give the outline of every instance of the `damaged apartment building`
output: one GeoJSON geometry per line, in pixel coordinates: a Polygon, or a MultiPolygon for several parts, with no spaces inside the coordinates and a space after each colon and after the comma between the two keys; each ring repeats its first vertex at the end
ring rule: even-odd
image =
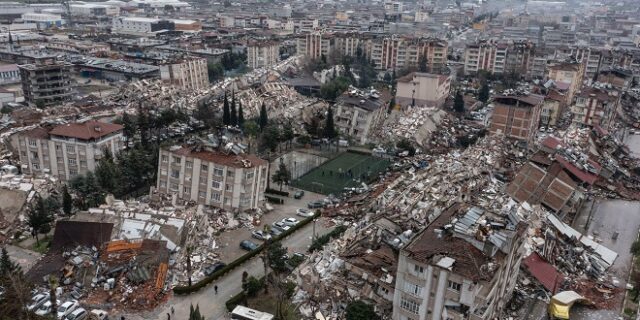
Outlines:
{"type": "Polygon", "coordinates": [[[382,121],[386,112],[386,108],[389,98],[387,90],[381,94],[374,90],[367,92],[351,87],[348,91],[341,95],[337,100],[334,109],[335,126],[342,132],[356,140],[359,143],[364,144],[370,141],[370,136],[372,132],[382,121]]]}
{"type": "Polygon", "coordinates": [[[11,138],[11,142],[19,157],[22,167],[22,172],[33,175],[42,175],[47,174],[52,175],[63,181],[67,181],[77,175],[94,171],[97,163],[107,148],[114,155],[124,148],[123,137],[123,126],[117,124],[107,123],[92,120],[84,122],[64,124],[52,126],[39,126],[14,134],[11,138]]]}
{"type": "Polygon", "coordinates": [[[422,319],[470,319],[474,320],[493,319],[498,316],[508,301],[515,286],[523,253],[526,225],[517,214],[514,206],[505,206],[504,211],[496,213],[474,206],[466,208],[459,204],[455,204],[447,209],[400,251],[397,270],[394,300],[393,319],[397,320],[422,319]]]}
{"type": "Polygon", "coordinates": [[[222,208],[226,210],[244,210],[257,208],[264,200],[264,193],[267,183],[268,162],[251,154],[245,154],[238,146],[231,143],[231,146],[216,147],[199,144],[171,146],[160,150],[158,172],[157,190],[161,193],[172,194],[181,199],[222,208]]]}

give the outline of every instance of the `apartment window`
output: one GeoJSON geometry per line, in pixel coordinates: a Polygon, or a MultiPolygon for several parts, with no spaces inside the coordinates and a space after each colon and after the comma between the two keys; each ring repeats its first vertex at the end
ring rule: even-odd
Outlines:
{"type": "Polygon", "coordinates": [[[38,152],[32,152],[32,158],[34,159],[38,159],[39,155],[38,156],[38,152]]]}
{"type": "Polygon", "coordinates": [[[77,162],[76,163],[76,159],[70,158],[69,160],[68,158],[68,163],[69,165],[73,165],[75,166],[77,162]]]}
{"type": "Polygon", "coordinates": [[[62,145],[56,144],[55,146],[55,150],[61,150],[62,149],[61,146],[62,145]]]}
{"type": "Polygon", "coordinates": [[[230,177],[234,177],[234,171],[230,170],[227,170],[227,176],[230,177]]]}
{"type": "Polygon", "coordinates": [[[174,178],[179,178],[180,172],[179,170],[175,169],[174,168],[171,172],[171,177],[174,178]]]}
{"type": "Polygon", "coordinates": [[[190,194],[191,188],[189,187],[183,187],[183,193],[188,194],[190,194]]]}
{"type": "Polygon", "coordinates": [[[232,185],[228,184],[226,184],[225,187],[225,191],[230,192],[228,191],[232,191],[232,185]]]}
{"type": "Polygon", "coordinates": [[[405,282],[405,286],[404,291],[413,295],[420,296],[422,291],[422,287],[417,285],[410,282],[405,282]]]}
{"type": "Polygon", "coordinates": [[[203,164],[202,166],[201,164],[201,171],[208,171],[208,166],[203,164]]]}
{"type": "Polygon", "coordinates": [[[401,308],[410,312],[414,314],[418,314],[420,305],[416,302],[408,299],[404,297],[402,297],[400,303],[401,308]]]}
{"type": "Polygon", "coordinates": [[[70,168],[69,173],[71,177],[78,175],[78,171],[75,169],[71,169],[70,168]]]}
{"type": "Polygon", "coordinates": [[[206,192],[204,191],[199,191],[198,195],[199,195],[200,198],[205,198],[206,194],[206,192]]]}
{"type": "Polygon", "coordinates": [[[220,168],[214,167],[214,175],[217,176],[223,176],[224,172],[224,169],[220,168]]]}
{"type": "Polygon", "coordinates": [[[219,189],[217,190],[221,189],[221,183],[218,181],[212,181],[211,187],[214,189],[219,189]]]}
{"type": "Polygon", "coordinates": [[[87,167],[87,162],[86,161],[82,161],[81,159],[80,164],[80,166],[83,167],[87,167]]]}
{"type": "Polygon", "coordinates": [[[160,182],[160,186],[161,188],[165,188],[167,184],[166,181],[161,180],[160,182]]]}
{"type": "Polygon", "coordinates": [[[75,146],[71,145],[67,145],[66,147],[66,151],[69,153],[75,153],[75,146]]]}
{"type": "Polygon", "coordinates": [[[453,290],[456,291],[460,291],[461,287],[461,284],[450,280],[448,282],[448,288],[453,290]]]}
{"type": "Polygon", "coordinates": [[[193,166],[193,162],[189,161],[186,161],[185,164],[186,168],[191,169],[193,166]]]}
{"type": "Polygon", "coordinates": [[[181,162],[181,158],[175,157],[174,156],[173,160],[175,164],[180,164],[181,162]]]}
{"type": "Polygon", "coordinates": [[[219,193],[215,193],[215,192],[211,194],[211,200],[216,202],[220,202],[221,200],[221,194],[219,193]]]}
{"type": "Polygon", "coordinates": [[[424,272],[424,267],[418,265],[414,265],[414,271],[419,274],[425,273],[424,272]]]}
{"type": "Polygon", "coordinates": [[[35,140],[29,140],[29,145],[32,146],[36,146],[37,144],[35,140]]]}
{"type": "Polygon", "coordinates": [[[246,175],[246,179],[248,180],[253,178],[255,174],[252,170],[250,173],[249,171],[246,175]]]}
{"type": "Polygon", "coordinates": [[[178,189],[178,184],[176,183],[171,183],[170,186],[170,190],[173,191],[177,191],[178,189]]]}
{"type": "Polygon", "coordinates": [[[32,166],[33,169],[35,170],[39,170],[39,164],[37,163],[33,163],[32,166]]]}
{"type": "Polygon", "coordinates": [[[161,162],[165,163],[169,161],[168,156],[166,155],[162,155],[161,158],[161,162]]]}

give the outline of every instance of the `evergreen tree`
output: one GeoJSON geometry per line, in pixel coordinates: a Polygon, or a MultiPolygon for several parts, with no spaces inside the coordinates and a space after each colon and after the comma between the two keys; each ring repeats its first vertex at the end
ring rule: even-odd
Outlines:
{"type": "Polygon", "coordinates": [[[223,104],[223,124],[226,126],[230,125],[231,121],[230,111],[229,107],[229,103],[226,92],[225,92],[223,104]]]}
{"type": "Polygon", "coordinates": [[[1,251],[0,260],[0,278],[4,278],[7,274],[14,272],[14,271],[19,270],[19,266],[16,263],[12,262],[5,247],[3,247],[1,251]]]}
{"type": "Polygon", "coordinates": [[[95,174],[98,184],[104,191],[111,193],[115,195],[120,195],[119,189],[120,185],[119,186],[120,174],[121,174],[119,166],[115,163],[112,155],[109,149],[105,148],[103,156],[99,161],[96,167],[95,174]]]}
{"type": "Polygon", "coordinates": [[[243,132],[245,136],[249,141],[249,152],[251,152],[251,142],[256,138],[257,138],[260,131],[260,128],[256,122],[252,120],[245,122],[243,126],[243,132]]]}
{"type": "Polygon", "coordinates": [[[395,97],[392,97],[392,98],[389,103],[388,110],[388,114],[391,114],[392,111],[395,107],[396,102],[395,101],[395,97]]]}
{"type": "Polygon", "coordinates": [[[199,309],[199,305],[196,305],[195,310],[192,304],[190,307],[190,309],[189,320],[204,320],[205,318],[205,317],[201,315],[199,309]]]}
{"type": "Polygon", "coordinates": [[[238,104],[238,118],[237,123],[240,128],[243,128],[245,120],[244,118],[244,114],[241,101],[239,99],[238,104]]]}
{"type": "Polygon", "coordinates": [[[215,114],[209,104],[204,101],[199,101],[197,108],[193,115],[198,120],[202,121],[207,128],[211,128],[215,126],[216,118],[215,114]]]}
{"type": "Polygon", "coordinates": [[[483,81],[480,89],[478,95],[478,100],[482,102],[483,103],[487,103],[487,100],[488,102],[490,92],[489,91],[489,87],[486,81],[483,81]]]}
{"type": "Polygon", "coordinates": [[[325,124],[323,134],[324,137],[330,140],[332,140],[336,137],[337,133],[334,125],[334,121],[333,112],[331,106],[328,109],[326,118],[325,120],[325,124]]]}
{"type": "Polygon", "coordinates": [[[275,152],[278,145],[281,137],[280,130],[277,125],[268,125],[263,131],[261,135],[260,142],[260,149],[267,149],[271,151],[271,152],[275,152]]]}
{"type": "Polygon", "coordinates": [[[134,121],[131,118],[127,112],[124,112],[122,119],[123,131],[123,135],[125,138],[125,148],[129,149],[129,144],[134,138],[136,130],[134,121]]]}
{"type": "Polygon", "coordinates": [[[419,61],[419,71],[422,72],[428,72],[428,63],[427,58],[425,54],[421,54],[419,61]]]}
{"type": "Polygon", "coordinates": [[[50,224],[53,220],[53,218],[49,212],[48,212],[43,198],[39,197],[38,198],[34,207],[32,207],[27,216],[27,223],[32,229],[32,233],[36,240],[37,245],[39,246],[39,239],[38,234],[42,232],[47,232],[51,229],[50,224]]]}
{"type": "Polygon", "coordinates": [[[292,123],[288,122],[283,125],[282,140],[288,143],[289,147],[291,147],[291,144],[295,136],[295,132],[294,134],[292,123]]]}
{"type": "Polygon", "coordinates": [[[230,124],[231,126],[235,126],[238,125],[238,122],[236,104],[235,93],[232,94],[232,99],[230,111],[230,124]]]}
{"type": "Polygon", "coordinates": [[[62,205],[63,211],[67,216],[71,215],[73,207],[72,198],[68,190],[68,189],[67,185],[63,185],[62,192],[62,205]]]}
{"type": "Polygon", "coordinates": [[[265,103],[263,102],[261,106],[259,117],[259,123],[260,129],[261,131],[265,129],[267,127],[268,123],[268,117],[265,103]]]}
{"type": "Polygon", "coordinates": [[[144,146],[149,145],[149,137],[150,121],[148,112],[141,107],[141,104],[138,109],[138,113],[137,122],[138,130],[140,134],[140,144],[144,146]]]}
{"type": "Polygon", "coordinates": [[[291,173],[283,161],[280,161],[279,167],[272,177],[272,181],[277,184],[278,184],[281,192],[282,189],[283,184],[288,184],[291,179],[291,173]]]}
{"type": "Polygon", "coordinates": [[[455,95],[454,100],[454,110],[459,113],[464,113],[465,109],[464,101],[462,93],[458,90],[455,95]]]}
{"type": "Polygon", "coordinates": [[[345,311],[345,316],[346,320],[379,320],[380,318],[375,312],[373,306],[362,301],[360,300],[349,303],[345,311]]]}

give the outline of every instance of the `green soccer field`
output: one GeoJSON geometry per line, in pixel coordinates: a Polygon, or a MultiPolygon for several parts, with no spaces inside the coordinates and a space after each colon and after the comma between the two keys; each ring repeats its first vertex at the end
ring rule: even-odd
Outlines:
{"type": "Polygon", "coordinates": [[[355,187],[360,186],[359,180],[367,183],[374,179],[389,166],[390,162],[388,160],[368,155],[351,152],[345,152],[315,168],[291,183],[295,187],[309,191],[324,194],[339,194],[344,191],[344,187],[355,187]]]}

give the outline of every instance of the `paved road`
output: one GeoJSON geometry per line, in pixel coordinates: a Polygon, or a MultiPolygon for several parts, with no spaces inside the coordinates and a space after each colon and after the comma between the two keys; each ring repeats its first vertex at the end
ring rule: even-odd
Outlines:
{"type": "MultiPolygon", "coordinates": [[[[259,277],[264,275],[264,270],[262,261],[259,257],[255,257],[240,267],[235,269],[225,276],[196,293],[185,296],[174,296],[169,299],[168,303],[157,308],[152,312],[134,315],[125,315],[127,320],[155,319],[166,319],[166,314],[170,311],[170,307],[173,306],[175,310],[175,314],[171,319],[188,319],[190,306],[198,304],[201,312],[208,320],[228,319],[225,303],[228,299],[241,291],[241,285],[242,273],[246,271],[253,276],[259,277]],[[218,286],[218,295],[214,291],[214,284],[218,286]]],[[[313,228],[313,223],[310,223],[283,241],[283,245],[288,247],[289,252],[305,252],[311,243],[313,228]]],[[[316,222],[316,230],[317,234],[321,235],[329,231],[324,226],[324,217],[316,222]]],[[[115,319],[119,319],[120,315],[116,315],[115,319]]]]}

